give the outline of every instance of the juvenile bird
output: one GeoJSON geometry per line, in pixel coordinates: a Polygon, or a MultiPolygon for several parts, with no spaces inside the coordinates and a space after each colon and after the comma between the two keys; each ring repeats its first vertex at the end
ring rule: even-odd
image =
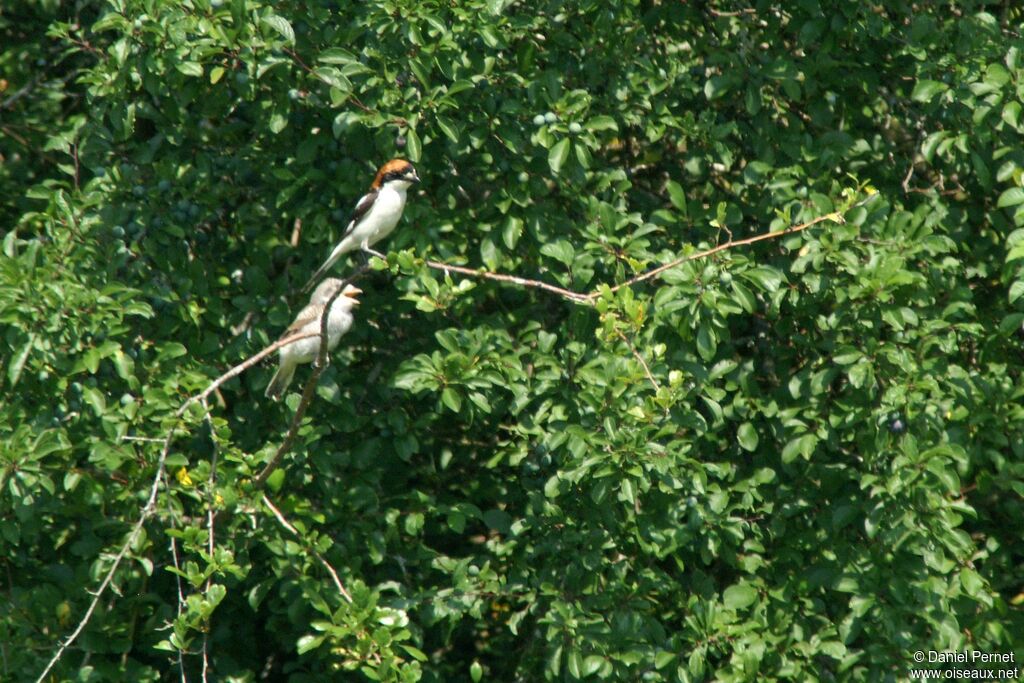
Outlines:
{"type": "Polygon", "coordinates": [[[327,320],[328,350],[333,350],[341,338],[350,328],[353,322],[353,308],[359,304],[357,297],[361,290],[336,278],[328,278],[319,284],[313,293],[310,300],[283,334],[281,339],[300,333],[316,333],[316,336],[299,339],[279,349],[279,367],[266,389],[265,396],[276,401],[281,398],[292,380],[297,365],[312,362],[318,357],[320,346],[320,327],[322,315],[328,302],[341,290],[341,294],[334,299],[327,320]]]}
{"type": "Polygon", "coordinates": [[[405,206],[407,189],[420,180],[412,163],[402,159],[392,159],[379,168],[368,193],[363,196],[356,205],[352,217],[339,242],[323,265],[319,267],[302,290],[306,291],[343,255],[357,249],[379,256],[371,247],[391,233],[397,225],[405,206]]]}

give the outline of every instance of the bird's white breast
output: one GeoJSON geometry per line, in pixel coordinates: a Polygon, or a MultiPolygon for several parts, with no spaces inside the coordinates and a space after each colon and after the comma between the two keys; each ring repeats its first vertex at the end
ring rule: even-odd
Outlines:
{"type": "Polygon", "coordinates": [[[401,216],[406,198],[406,188],[397,188],[388,183],[380,189],[372,207],[356,226],[350,236],[353,242],[360,245],[365,242],[371,245],[390,234],[397,224],[401,216]]]}
{"type": "MultiPolygon", "coordinates": [[[[283,361],[286,358],[296,363],[309,363],[314,361],[319,354],[320,336],[302,338],[282,348],[279,352],[283,361]]],[[[350,329],[353,322],[353,315],[351,309],[342,305],[337,304],[332,306],[331,312],[328,318],[328,349],[333,350],[339,342],[341,337],[350,329]]],[[[302,334],[319,333],[320,327],[320,321],[319,317],[314,321],[309,323],[302,328],[302,334]]]]}

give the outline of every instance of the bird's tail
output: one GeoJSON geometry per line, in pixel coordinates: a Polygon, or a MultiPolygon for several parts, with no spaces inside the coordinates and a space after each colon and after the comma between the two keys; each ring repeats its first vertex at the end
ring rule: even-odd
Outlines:
{"type": "Polygon", "coordinates": [[[295,370],[295,365],[290,363],[282,363],[270,381],[265,392],[265,396],[270,399],[276,401],[281,399],[291,382],[293,378],[295,370]]]}
{"type": "Polygon", "coordinates": [[[342,247],[348,246],[343,239],[332,252],[328,259],[318,268],[305,285],[302,290],[303,293],[310,291],[313,287],[321,278],[337,261],[347,250],[342,247]]]}

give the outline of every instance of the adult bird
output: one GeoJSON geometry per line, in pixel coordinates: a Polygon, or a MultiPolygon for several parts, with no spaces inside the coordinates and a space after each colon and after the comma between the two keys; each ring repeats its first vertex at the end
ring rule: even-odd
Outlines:
{"type": "Polygon", "coordinates": [[[378,256],[383,256],[370,247],[386,237],[394,230],[403,212],[408,188],[420,180],[413,165],[404,159],[392,159],[380,167],[367,193],[357,203],[351,219],[340,240],[324,263],[317,270],[301,291],[308,291],[317,280],[343,255],[357,249],[378,256]]]}

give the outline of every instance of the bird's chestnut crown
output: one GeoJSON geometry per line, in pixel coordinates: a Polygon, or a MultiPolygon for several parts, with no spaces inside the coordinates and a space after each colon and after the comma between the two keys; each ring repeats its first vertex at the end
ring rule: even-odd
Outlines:
{"type": "Polygon", "coordinates": [[[383,165],[379,170],[371,187],[375,190],[385,183],[390,181],[397,180],[404,181],[408,183],[416,183],[420,181],[415,169],[409,161],[402,159],[392,159],[383,165]]]}

